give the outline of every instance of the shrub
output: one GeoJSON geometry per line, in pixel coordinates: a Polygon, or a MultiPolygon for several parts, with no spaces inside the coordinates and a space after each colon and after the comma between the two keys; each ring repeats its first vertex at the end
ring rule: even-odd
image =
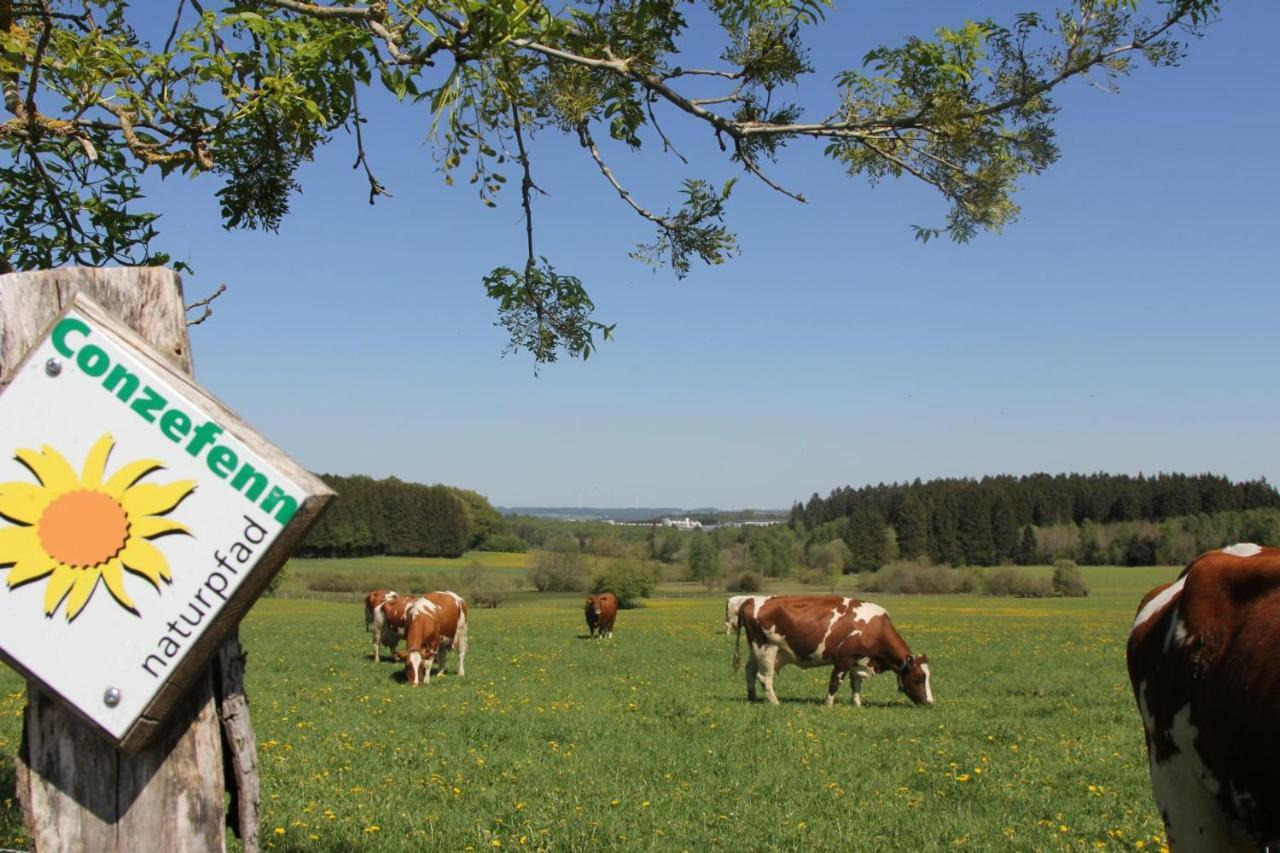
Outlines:
{"type": "Polygon", "coordinates": [[[984,570],[975,566],[968,566],[957,569],[957,586],[954,591],[958,593],[977,593],[982,591],[985,587],[986,578],[984,570]]]}
{"type": "Polygon", "coordinates": [[[603,564],[594,576],[594,591],[598,593],[606,591],[613,592],[617,597],[620,608],[627,609],[635,607],[640,598],[650,596],[658,581],[659,569],[652,563],[632,557],[610,560],[603,564]]]}
{"type": "Polygon", "coordinates": [[[347,593],[364,591],[365,581],[347,574],[331,573],[309,575],[306,581],[306,588],[311,591],[326,592],[343,592],[347,593]]]}
{"type": "Polygon", "coordinates": [[[496,534],[488,537],[478,545],[476,550],[490,552],[524,553],[528,551],[529,547],[528,543],[518,536],[511,534],[496,534]]]}
{"type": "Polygon", "coordinates": [[[833,572],[817,568],[795,572],[794,576],[802,583],[806,585],[834,588],[840,577],[839,571],[833,572]]]}
{"type": "Polygon", "coordinates": [[[1000,567],[989,572],[986,577],[986,591],[987,595],[1029,598],[1047,597],[1053,595],[1053,586],[1048,578],[1031,576],[1012,567],[1000,567]]]}
{"type": "Polygon", "coordinates": [[[285,566],[281,567],[268,584],[265,590],[264,594],[269,597],[274,597],[278,592],[288,578],[289,574],[289,567],[287,563],[285,566]]]}
{"type": "Polygon", "coordinates": [[[752,593],[759,592],[762,588],[762,584],[760,576],[756,573],[751,571],[746,571],[731,580],[727,585],[728,591],[743,593],[752,593]]]}
{"type": "Polygon", "coordinates": [[[1076,564],[1070,560],[1059,560],[1055,564],[1051,585],[1055,594],[1066,597],[1087,597],[1088,589],[1076,564]]]}
{"type": "Polygon", "coordinates": [[[883,568],[867,578],[862,587],[865,591],[895,594],[947,594],[973,590],[961,588],[971,582],[971,573],[964,575],[961,571],[938,566],[929,566],[914,562],[897,562],[883,568]]]}
{"type": "Polygon", "coordinates": [[[467,568],[460,571],[456,580],[457,591],[473,606],[496,608],[505,600],[515,588],[515,582],[510,577],[484,568],[477,562],[472,562],[467,568]]]}
{"type": "Polygon", "coordinates": [[[568,537],[562,537],[548,544],[548,550],[536,552],[529,573],[529,580],[539,592],[560,592],[585,590],[589,584],[585,561],[578,548],[576,540],[568,537]]]}

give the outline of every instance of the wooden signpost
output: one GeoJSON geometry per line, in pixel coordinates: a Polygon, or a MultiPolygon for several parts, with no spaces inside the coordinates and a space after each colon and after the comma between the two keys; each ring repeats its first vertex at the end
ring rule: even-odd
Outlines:
{"type": "Polygon", "coordinates": [[[243,660],[234,628],[332,496],[331,491],[192,382],[180,282],[167,270],[68,270],[0,276],[0,564],[8,573],[0,594],[0,655],[29,678],[29,701],[17,786],[37,848],[206,850],[224,847],[223,740],[230,751],[241,838],[247,850],[257,847],[256,752],[242,688],[243,660]]]}

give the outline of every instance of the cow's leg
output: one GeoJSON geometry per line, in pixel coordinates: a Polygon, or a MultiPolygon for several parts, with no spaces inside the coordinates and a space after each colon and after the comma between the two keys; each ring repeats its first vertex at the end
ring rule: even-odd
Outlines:
{"type": "Polygon", "coordinates": [[[757,692],[756,687],[758,675],[758,665],[756,661],[755,653],[754,649],[749,649],[748,657],[745,668],[746,676],[747,697],[749,702],[753,702],[757,700],[757,692]]]}
{"type": "Polygon", "coordinates": [[[778,649],[774,646],[768,645],[758,650],[759,664],[759,680],[765,690],[766,697],[771,704],[780,704],[773,688],[773,681],[777,666],[778,649]]]}
{"type": "Polygon", "coordinates": [[[869,668],[869,659],[862,658],[855,661],[852,671],[851,685],[852,697],[852,703],[857,707],[862,707],[861,687],[865,679],[874,674],[874,671],[869,668]]]}
{"type": "Polygon", "coordinates": [[[824,700],[824,705],[830,707],[833,705],[835,697],[843,681],[848,674],[848,670],[842,669],[838,666],[834,666],[829,681],[828,692],[824,700]]]}
{"type": "MultiPolygon", "coordinates": [[[[378,633],[379,634],[377,642],[384,646],[388,649],[390,654],[393,658],[399,643],[399,636],[397,631],[392,627],[388,625],[384,625],[378,633]]],[[[380,660],[377,651],[375,651],[375,661],[380,660]]]]}
{"type": "Polygon", "coordinates": [[[464,616],[458,625],[454,640],[454,644],[458,657],[458,674],[460,677],[465,675],[465,659],[467,651],[467,624],[464,616]]]}

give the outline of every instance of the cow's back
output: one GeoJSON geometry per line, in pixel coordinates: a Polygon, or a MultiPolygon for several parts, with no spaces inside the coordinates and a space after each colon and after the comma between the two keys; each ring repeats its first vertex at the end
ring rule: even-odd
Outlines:
{"type": "Polygon", "coordinates": [[[848,600],[837,595],[820,596],[774,596],[759,602],[748,601],[743,613],[750,639],[757,644],[768,643],[775,645],[789,657],[797,661],[815,660],[820,657],[819,651],[842,604],[848,600]]]}
{"type": "Polygon", "coordinates": [[[434,606],[436,619],[442,639],[452,640],[457,634],[460,626],[466,625],[467,604],[459,595],[450,591],[437,591],[427,594],[424,598],[434,606]]]}
{"type": "Polygon", "coordinates": [[[1200,555],[1174,582],[1150,591],[1140,606],[1131,631],[1127,651],[1129,673],[1146,731],[1153,787],[1172,842],[1184,849],[1208,849],[1237,841],[1235,834],[1245,828],[1259,843],[1280,841],[1280,782],[1275,771],[1280,761],[1280,657],[1280,549],[1237,546],[1200,555]]]}
{"type": "Polygon", "coordinates": [[[386,625],[398,632],[404,633],[407,627],[409,616],[409,611],[418,600],[418,596],[405,595],[394,598],[383,603],[380,608],[386,625]]]}
{"type": "Polygon", "coordinates": [[[615,594],[611,592],[606,592],[598,596],[600,611],[600,627],[606,630],[610,630],[613,628],[618,610],[618,600],[615,594]]]}

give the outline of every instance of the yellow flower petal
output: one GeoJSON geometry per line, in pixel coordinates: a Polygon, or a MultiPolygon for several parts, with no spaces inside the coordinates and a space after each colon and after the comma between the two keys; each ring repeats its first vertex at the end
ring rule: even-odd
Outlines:
{"type": "Polygon", "coordinates": [[[89,452],[83,467],[81,478],[83,485],[92,488],[100,485],[105,471],[107,460],[116,443],[110,433],[106,433],[96,442],[89,452]]]}
{"type": "Polygon", "coordinates": [[[37,485],[18,482],[0,484],[0,515],[18,522],[29,524],[35,524],[50,501],[50,494],[47,490],[37,485]]]}
{"type": "Polygon", "coordinates": [[[136,605],[125,589],[123,567],[119,559],[113,559],[103,566],[101,570],[101,575],[107,589],[120,604],[129,609],[136,612],[136,605]]]}
{"type": "Polygon", "coordinates": [[[19,449],[15,455],[24,464],[32,470],[43,486],[55,493],[60,493],[74,490],[80,487],[80,481],[74,470],[62,455],[48,445],[44,445],[39,452],[28,449],[19,449]]]}
{"type": "Polygon", "coordinates": [[[122,496],[126,491],[143,477],[155,470],[163,468],[162,464],[159,460],[141,459],[127,464],[114,473],[104,486],[104,490],[118,497],[122,496]]]}
{"type": "Polygon", "coordinates": [[[44,600],[44,608],[46,615],[52,616],[60,603],[75,583],[77,571],[66,566],[57,565],[54,570],[45,589],[44,600]]]}
{"type": "Polygon", "coordinates": [[[89,571],[81,570],[76,572],[72,589],[66,600],[66,618],[68,622],[74,619],[83,608],[96,588],[101,574],[97,571],[89,571]]]}
{"type": "Polygon", "coordinates": [[[188,534],[192,533],[185,524],[163,517],[146,517],[131,523],[131,535],[144,539],[150,539],[164,534],[178,532],[188,534]]]}
{"type": "Polygon", "coordinates": [[[126,510],[132,518],[138,518],[142,516],[159,515],[169,512],[194,490],[197,482],[190,480],[185,480],[162,485],[143,484],[134,486],[125,492],[123,501],[126,510]]]}
{"type": "Polygon", "coordinates": [[[0,565],[12,565],[43,553],[35,528],[28,526],[5,526],[0,528],[0,565]]]}
{"type": "Polygon", "coordinates": [[[144,539],[134,537],[117,558],[128,570],[144,577],[158,588],[160,579],[168,581],[171,577],[166,558],[154,545],[144,539]]]}
{"type": "Polygon", "coordinates": [[[7,586],[11,589],[25,583],[44,577],[54,570],[57,563],[46,556],[41,559],[35,559],[27,558],[13,566],[8,573],[7,586]]]}

